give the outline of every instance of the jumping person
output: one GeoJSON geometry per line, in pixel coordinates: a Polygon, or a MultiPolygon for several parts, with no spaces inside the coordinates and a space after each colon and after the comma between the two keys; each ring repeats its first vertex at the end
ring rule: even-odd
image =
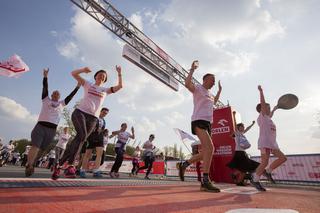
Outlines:
{"type": "Polygon", "coordinates": [[[91,83],[87,81],[83,78],[81,76],[82,73],[89,73],[92,71],[87,67],[78,69],[71,72],[72,75],[84,89],[84,96],[81,100],[79,104],[73,112],[71,118],[76,131],[76,136],[70,143],[67,147],[62,158],[61,159],[58,166],[55,169],[52,175],[52,179],[55,180],[59,178],[60,171],[60,167],[67,161],[69,165],[65,172],[66,177],[74,178],[76,172],[73,164],[76,157],[79,153],[84,143],[95,128],[98,121],[99,114],[104,100],[107,95],[114,93],[118,91],[122,88],[121,66],[116,66],[116,70],[118,74],[118,85],[108,88],[102,87],[107,80],[107,72],[103,70],[97,71],[94,76],[95,83],[91,83]]]}
{"type": "Polygon", "coordinates": [[[271,183],[275,183],[271,175],[272,171],[278,167],[282,164],[287,160],[286,156],[280,150],[276,140],[276,127],[274,123],[271,119],[274,113],[277,109],[276,105],[271,112],[270,108],[270,104],[266,103],[262,87],[259,84],[258,88],[260,97],[260,104],[257,105],[256,109],[259,114],[257,121],[259,126],[259,130],[258,148],[261,153],[261,162],[253,176],[253,180],[252,184],[260,191],[266,191],[266,189],[261,185],[260,180],[260,176],[265,173],[266,176],[271,183]],[[270,156],[271,153],[278,158],[270,164],[272,165],[267,168],[270,156]],[[266,172],[264,171],[266,168],[266,172]]]}
{"type": "Polygon", "coordinates": [[[249,148],[250,148],[251,145],[247,139],[244,134],[252,128],[252,127],[255,123],[255,121],[253,121],[251,125],[249,125],[246,129],[243,123],[239,123],[237,124],[235,116],[237,114],[234,110],[233,114],[235,130],[232,135],[235,139],[235,151],[234,155],[232,159],[228,164],[228,167],[232,169],[236,170],[232,175],[232,177],[235,183],[239,186],[245,186],[245,184],[244,180],[248,178],[251,182],[252,180],[251,175],[256,169],[259,165],[259,163],[250,159],[247,154],[245,150],[249,148]]]}
{"type": "Polygon", "coordinates": [[[119,177],[119,173],[118,172],[122,164],[123,160],[123,156],[125,152],[126,143],[127,143],[129,138],[135,139],[134,129],[132,126],[131,130],[131,134],[128,132],[126,132],[127,126],[127,124],[122,122],[120,130],[112,132],[111,136],[109,137],[111,138],[117,135],[118,137],[118,141],[117,141],[115,146],[116,158],[114,163],[110,172],[110,177],[112,178],[119,177]]]}
{"type": "Polygon", "coordinates": [[[60,133],[59,136],[58,142],[55,147],[55,152],[56,156],[55,157],[55,161],[54,166],[56,166],[59,162],[64,153],[65,150],[68,142],[71,136],[69,133],[69,127],[64,127],[63,130],[64,131],[60,133]]]}
{"type": "Polygon", "coordinates": [[[215,85],[215,76],[210,73],[204,75],[202,85],[195,85],[192,81],[192,77],[194,72],[198,66],[198,61],[194,61],[191,66],[191,68],[186,79],[185,84],[187,88],[193,95],[194,110],[191,119],[192,119],[191,126],[192,133],[198,137],[200,141],[202,149],[202,152],[193,156],[188,160],[178,164],[179,170],[179,176],[182,181],[184,180],[184,174],[187,167],[191,164],[198,161],[203,160],[203,176],[201,184],[200,190],[210,192],[220,192],[220,190],[214,186],[212,184],[209,178],[209,172],[211,164],[213,152],[214,147],[213,146],[211,138],[211,124],[213,120],[213,112],[214,106],[219,99],[222,88],[219,80],[219,89],[215,97],[210,93],[210,89],[215,85]]]}
{"type": "Polygon", "coordinates": [[[153,165],[154,160],[155,162],[155,157],[153,151],[155,148],[156,147],[152,143],[155,137],[152,133],[149,137],[149,141],[148,139],[143,145],[144,150],[143,155],[144,166],[139,168],[138,171],[142,170],[147,169],[146,176],[145,174],[145,179],[150,179],[149,176],[150,173],[153,165]]]}
{"type": "Polygon", "coordinates": [[[34,164],[37,157],[39,151],[45,150],[52,141],[56,133],[57,126],[60,120],[60,117],[64,107],[70,102],[73,97],[77,92],[80,86],[79,83],[76,87],[64,100],[60,100],[60,94],[58,90],[53,91],[50,99],[48,96],[49,92],[48,91],[48,78],[49,68],[43,70],[43,81],[42,100],[42,104],[41,111],[39,115],[38,121],[31,133],[31,142],[32,146],[28,154],[28,161],[26,166],[25,173],[26,177],[31,176],[34,172],[34,164]]]}
{"type": "Polygon", "coordinates": [[[91,133],[87,140],[88,142],[88,146],[86,147],[86,151],[82,161],[82,169],[80,169],[80,177],[85,178],[86,178],[86,172],[89,168],[89,160],[91,159],[94,148],[96,150],[96,154],[95,163],[93,170],[93,177],[102,177],[101,171],[98,170],[100,166],[102,154],[103,154],[104,144],[104,138],[103,131],[105,128],[106,123],[104,119],[104,117],[108,114],[109,110],[109,109],[105,107],[101,109],[99,117],[99,121],[97,122],[95,130],[91,133]]]}

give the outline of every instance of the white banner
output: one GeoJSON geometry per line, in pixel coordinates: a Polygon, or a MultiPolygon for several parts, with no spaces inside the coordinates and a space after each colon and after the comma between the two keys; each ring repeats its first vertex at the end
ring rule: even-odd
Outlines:
{"type": "MultiPolygon", "coordinates": [[[[285,157],[287,157],[287,161],[279,167],[272,172],[272,175],[275,180],[280,180],[297,181],[316,182],[320,182],[320,154],[316,154],[312,155],[290,155],[285,157]]],[[[250,158],[259,162],[260,161],[260,157],[252,157],[250,158]]],[[[269,162],[269,166],[276,158],[275,157],[271,157],[269,162]]]]}

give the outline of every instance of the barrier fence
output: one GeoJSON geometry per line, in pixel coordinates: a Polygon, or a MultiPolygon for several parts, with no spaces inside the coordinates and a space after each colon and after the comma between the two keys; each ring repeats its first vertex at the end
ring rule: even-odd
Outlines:
{"type": "MultiPolygon", "coordinates": [[[[290,183],[312,185],[320,185],[320,154],[306,154],[304,155],[287,155],[287,161],[282,165],[278,168],[272,172],[273,178],[278,182],[290,184],[290,183]]],[[[151,174],[164,175],[170,177],[178,177],[178,170],[176,164],[181,161],[169,160],[171,161],[155,161],[152,168],[151,174]]],[[[119,172],[124,173],[131,173],[132,166],[132,162],[128,160],[124,160],[119,172]]],[[[187,169],[185,173],[185,177],[193,178],[197,178],[196,166],[192,164],[187,169]]],[[[106,161],[100,168],[101,171],[106,172],[110,171],[114,161],[106,161]]],[[[252,157],[250,158],[259,162],[261,157],[252,157]]],[[[276,159],[271,156],[269,163],[270,164],[276,159]]],[[[92,168],[94,162],[90,162],[90,167],[92,168]]],[[[140,167],[143,166],[143,162],[140,162],[140,167]]],[[[144,171],[139,172],[144,174],[144,171]]]]}

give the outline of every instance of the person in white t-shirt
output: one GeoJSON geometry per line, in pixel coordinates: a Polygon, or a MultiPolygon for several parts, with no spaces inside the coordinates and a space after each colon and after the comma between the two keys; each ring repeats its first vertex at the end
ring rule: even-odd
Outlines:
{"type": "Polygon", "coordinates": [[[28,144],[25,148],[25,150],[22,155],[21,167],[24,167],[26,165],[27,161],[27,157],[29,152],[31,148],[30,144],[29,146],[28,144]]]}
{"type": "Polygon", "coordinates": [[[144,150],[143,155],[144,166],[139,168],[138,171],[142,170],[147,169],[146,176],[145,174],[145,179],[150,179],[149,176],[150,173],[153,165],[154,160],[155,162],[155,157],[153,152],[155,148],[154,144],[153,143],[154,138],[155,138],[154,134],[152,134],[149,136],[149,140],[146,141],[143,145],[144,150]]]}
{"type": "Polygon", "coordinates": [[[114,163],[110,172],[110,178],[119,177],[119,173],[118,172],[122,164],[123,160],[123,156],[125,152],[126,144],[130,138],[134,139],[135,138],[134,129],[132,126],[131,130],[131,134],[125,130],[128,128],[126,123],[122,123],[121,125],[121,129],[117,131],[113,131],[110,137],[111,138],[115,136],[119,137],[118,138],[118,141],[117,141],[115,146],[116,158],[114,163]]]}
{"type": "Polygon", "coordinates": [[[51,97],[49,99],[48,84],[48,78],[49,68],[43,70],[43,80],[42,101],[42,105],[37,124],[33,129],[31,133],[31,140],[32,146],[29,152],[28,156],[28,160],[25,171],[25,176],[27,177],[31,176],[34,172],[34,164],[37,156],[40,150],[44,151],[53,140],[56,133],[57,126],[60,120],[60,117],[65,106],[70,102],[73,97],[77,92],[80,86],[79,83],[76,87],[64,100],[60,100],[60,92],[56,90],[52,92],[51,97]]]}
{"type": "Polygon", "coordinates": [[[219,89],[215,97],[210,93],[210,89],[215,85],[215,76],[210,73],[203,75],[203,83],[200,85],[192,83],[192,77],[194,72],[198,67],[198,61],[193,61],[192,65],[185,82],[186,87],[193,95],[194,110],[191,119],[191,129],[193,134],[197,135],[200,141],[202,149],[202,152],[193,156],[188,160],[182,163],[178,163],[179,172],[179,176],[182,181],[184,181],[184,175],[186,168],[191,164],[203,160],[203,177],[200,189],[201,191],[214,192],[220,192],[220,190],[213,186],[209,178],[209,173],[212,160],[213,152],[213,146],[211,138],[211,124],[213,121],[213,112],[215,104],[218,102],[222,88],[220,82],[220,80],[218,85],[219,89]]]}
{"type": "Polygon", "coordinates": [[[261,185],[260,180],[260,175],[265,174],[268,179],[271,183],[276,183],[273,179],[271,174],[273,170],[277,168],[287,160],[286,156],[282,152],[279,148],[276,139],[276,127],[274,123],[271,118],[272,118],[274,113],[277,109],[276,105],[271,112],[270,104],[266,103],[262,87],[259,84],[258,88],[260,96],[260,104],[257,105],[256,109],[259,114],[257,121],[259,126],[259,130],[258,148],[261,153],[261,160],[260,164],[256,170],[256,172],[253,176],[253,180],[252,184],[260,191],[266,191],[266,189],[261,185]],[[271,163],[269,167],[267,168],[269,161],[271,153],[278,158],[271,163]]]}
{"type": "Polygon", "coordinates": [[[59,135],[58,143],[56,144],[55,149],[55,159],[54,166],[56,166],[63,155],[66,148],[68,142],[71,137],[71,135],[69,133],[69,127],[64,127],[62,132],[59,135]]]}
{"type": "Polygon", "coordinates": [[[103,85],[107,80],[107,73],[105,70],[101,70],[97,71],[94,75],[95,82],[93,83],[90,82],[81,77],[81,73],[89,73],[92,71],[87,67],[82,68],[72,71],[72,75],[84,89],[84,95],[80,102],[76,107],[72,114],[71,118],[76,131],[76,135],[67,147],[62,158],[61,158],[58,166],[56,166],[52,175],[52,179],[55,180],[59,178],[60,174],[60,169],[62,165],[67,161],[69,165],[65,172],[65,177],[70,178],[76,178],[76,170],[73,164],[75,159],[80,153],[82,147],[88,137],[94,130],[98,121],[99,114],[106,96],[119,91],[122,87],[121,67],[116,65],[116,69],[118,76],[118,85],[111,87],[103,87],[103,85]]]}

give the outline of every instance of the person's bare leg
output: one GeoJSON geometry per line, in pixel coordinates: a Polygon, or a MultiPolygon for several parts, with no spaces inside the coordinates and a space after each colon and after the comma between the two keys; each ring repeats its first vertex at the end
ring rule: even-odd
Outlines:
{"type": "Polygon", "coordinates": [[[102,155],[103,151],[103,147],[96,147],[96,154],[95,165],[94,169],[98,169],[100,166],[102,155]]]}
{"type": "Polygon", "coordinates": [[[212,160],[213,150],[213,146],[211,138],[207,131],[203,129],[196,127],[195,130],[195,132],[199,139],[201,144],[202,149],[203,163],[203,173],[209,173],[210,168],[212,160]]]}
{"type": "Polygon", "coordinates": [[[36,159],[40,149],[38,147],[34,146],[32,146],[31,149],[30,149],[28,154],[26,167],[25,172],[26,177],[27,177],[31,176],[34,172],[34,165],[35,159],[36,159]]]}

